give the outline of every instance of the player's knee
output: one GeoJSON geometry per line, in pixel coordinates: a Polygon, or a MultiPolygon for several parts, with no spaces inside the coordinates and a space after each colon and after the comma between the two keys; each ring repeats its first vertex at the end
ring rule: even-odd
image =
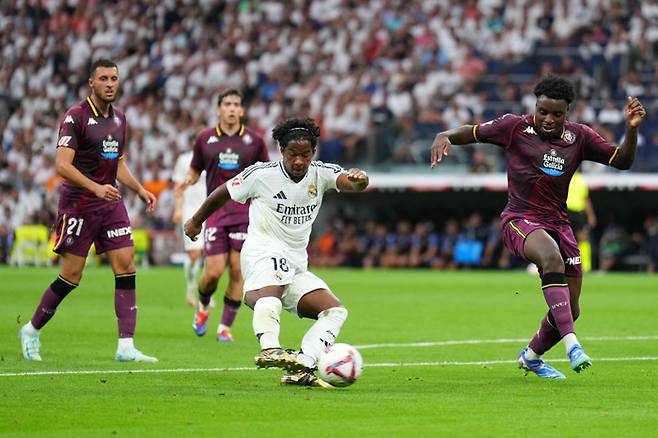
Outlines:
{"type": "Polygon", "coordinates": [[[220,279],[224,272],[224,266],[206,266],[206,275],[209,282],[215,283],[220,279]]]}
{"type": "Polygon", "coordinates": [[[348,311],[345,307],[341,306],[332,307],[321,312],[320,317],[328,317],[336,319],[341,321],[341,324],[344,323],[348,316],[348,311]]]}
{"type": "Polygon", "coordinates": [[[558,251],[548,253],[542,262],[542,268],[544,272],[558,272],[565,273],[565,267],[564,262],[561,255],[558,251]]]}

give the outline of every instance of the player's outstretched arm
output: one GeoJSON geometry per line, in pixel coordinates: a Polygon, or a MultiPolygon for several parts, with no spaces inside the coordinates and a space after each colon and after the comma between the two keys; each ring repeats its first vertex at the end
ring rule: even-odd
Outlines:
{"type": "Polygon", "coordinates": [[[355,192],[363,191],[369,185],[369,178],[366,172],[356,168],[350,168],[350,169],[342,173],[338,177],[336,183],[337,187],[340,191],[355,192]]]}
{"type": "Polygon", "coordinates": [[[101,185],[88,178],[84,175],[73,165],[73,161],[75,154],[75,150],[65,147],[58,147],[57,149],[55,165],[57,174],[67,180],[94,193],[99,198],[108,201],[114,201],[121,198],[121,194],[117,188],[110,184],[101,185]]]}
{"type": "Polygon", "coordinates": [[[188,221],[184,224],[184,232],[191,240],[195,241],[202,228],[202,225],[211,214],[220,208],[230,199],[230,195],[226,186],[226,182],[218,187],[207,197],[199,208],[188,221]]]}
{"type": "Polygon", "coordinates": [[[122,158],[119,162],[117,170],[117,180],[136,193],[147,206],[147,211],[152,211],[156,208],[157,199],[154,194],[145,189],[141,184],[134,176],[122,158]]]}
{"type": "Polygon", "coordinates": [[[434,168],[442,161],[443,157],[448,155],[450,147],[453,144],[460,145],[474,143],[477,141],[473,134],[473,125],[462,125],[464,126],[441,132],[436,135],[431,147],[431,168],[434,168]]]}
{"type": "Polygon", "coordinates": [[[628,96],[627,100],[627,104],[625,108],[626,124],[626,128],[624,140],[617,153],[611,163],[612,166],[618,169],[625,170],[629,169],[633,163],[635,158],[637,146],[638,129],[646,115],[645,109],[637,98],[628,96]]]}

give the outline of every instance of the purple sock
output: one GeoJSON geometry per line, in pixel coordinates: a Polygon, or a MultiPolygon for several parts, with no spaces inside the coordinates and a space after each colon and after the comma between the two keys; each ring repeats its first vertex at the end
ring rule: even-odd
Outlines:
{"type": "Polygon", "coordinates": [[[563,337],[570,333],[575,333],[572,313],[571,311],[569,290],[564,273],[546,273],[542,275],[542,288],[545,299],[549,307],[549,311],[551,314],[555,323],[555,327],[559,332],[560,336],[563,337]]]}
{"type": "Polygon", "coordinates": [[[59,275],[56,280],[50,284],[43,294],[41,300],[34,313],[31,320],[32,325],[37,329],[41,329],[53,317],[58,306],[70,291],[77,287],[77,284],[70,282],[59,275]]]}
{"type": "Polygon", "coordinates": [[[235,319],[240,307],[241,302],[230,299],[228,297],[224,297],[224,305],[222,317],[221,324],[226,326],[231,327],[235,319]]]}
{"type": "Polygon", "coordinates": [[[115,310],[118,322],[119,338],[133,338],[135,330],[137,311],[136,301],[135,280],[135,272],[128,274],[122,274],[115,277],[115,310]]]}
{"type": "Polygon", "coordinates": [[[549,350],[560,341],[561,337],[558,331],[551,323],[549,319],[549,313],[542,320],[540,328],[530,342],[529,347],[536,353],[541,356],[542,355],[549,350]]]}

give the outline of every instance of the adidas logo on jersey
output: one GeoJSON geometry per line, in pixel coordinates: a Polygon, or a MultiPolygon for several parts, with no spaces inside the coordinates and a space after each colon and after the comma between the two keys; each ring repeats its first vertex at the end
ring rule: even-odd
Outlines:
{"type": "Polygon", "coordinates": [[[93,118],[91,117],[88,119],[87,126],[93,125],[97,125],[99,123],[93,118]]]}
{"type": "Polygon", "coordinates": [[[280,192],[273,196],[273,198],[278,199],[288,199],[283,191],[280,191],[280,192]]]}

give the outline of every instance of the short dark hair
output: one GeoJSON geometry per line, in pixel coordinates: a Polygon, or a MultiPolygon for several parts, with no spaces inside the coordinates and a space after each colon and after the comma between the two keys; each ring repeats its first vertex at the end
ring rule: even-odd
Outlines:
{"type": "Polygon", "coordinates": [[[243,99],[243,95],[241,91],[236,88],[229,88],[220,92],[219,97],[218,95],[217,105],[220,106],[222,102],[225,97],[233,95],[238,96],[241,100],[243,99]]]}
{"type": "Polygon", "coordinates": [[[298,139],[304,139],[309,141],[314,149],[316,148],[320,134],[320,127],[310,118],[291,118],[277,124],[273,129],[272,134],[273,139],[278,143],[281,149],[285,149],[290,141],[298,139]]]}
{"type": "Polygon", "coordinates": [[[544,78],[535,85],[534,92],[535,96],[538,98],[543,95],[551,99],[558,100],[565,100],[569,105],[575,98],[575,92],[571,82],[561,77],[551,75],[544,78]]]}
{"type": "Polygon", "coordinates": [[[89,76],[92,78],[97,68],[98,69],[100,67],[117,68],[118,71],[118,67],[117,64],[113,61],[109,59],[105,58],[101,58],[94,61],[93,62],[90,67],[90,72],[89,76]]]}

